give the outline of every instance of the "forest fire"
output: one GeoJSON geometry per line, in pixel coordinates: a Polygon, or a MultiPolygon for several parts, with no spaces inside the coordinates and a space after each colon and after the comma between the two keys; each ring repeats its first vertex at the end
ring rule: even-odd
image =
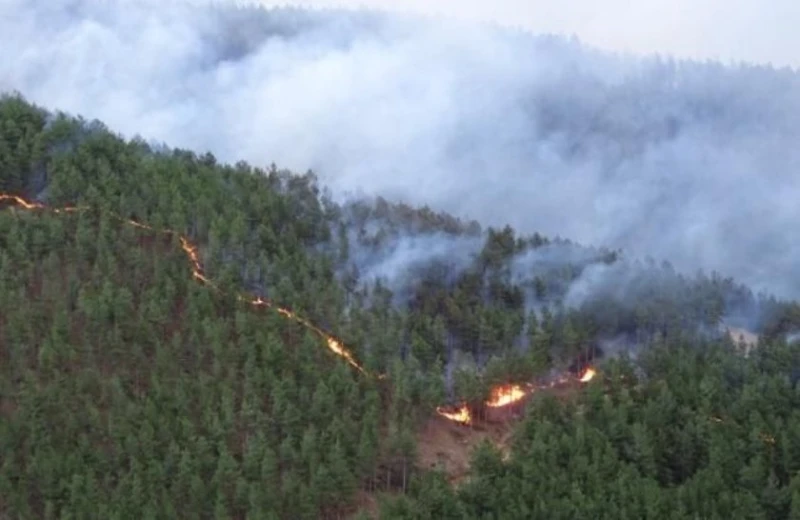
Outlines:
{"type": "Polygon", "coordinates": [[[520,385],[502,385],[492,389],[489,400],[484,404],[488,407],[502,407],[519,401],[525,397],[528,393],[520,385]]]}
{"type": "Polygon", "coordinates": [[[596,371],[593,367],[588,367],[584,372],[582,376],[578,379],[582,383],[587,383],[593,379],[596,375],[596,371]]]}
{"type": "MultiPolygon", "coordinates": [[[[490,391],[490,398],[483,404],[488,408],[502,408],[519,402],[531,393],[519,385],[508,384],[495,387],[490,391]]],[[[465,402],[457,407],[438,407],[436,410],[438,414],[452,421],[466,425],[471,425],[473,421],[471,409],[465,402]]]]}
{"type": "Polygon", "coordinates": [[[8,201],[26,210],[34,210],[38,209],[51,211],[56,214],[65,213],[77,212],[86,210],[88,208],[82,207],[67,206],[60,208],[49,208],[42,203],[29,201],[21,197],[14,195],[0,193],[0,202],[4,201],[8,201]]]}
{"type": "MultiPolygon", "coordinates": [[[[491,389],[489,399],[482,404],[486,407],[495,409],[513,405],[520,402],[537,390],[550,389],[575,382],[582,383],[587,383],[597,376],[597,370],[592,367],[587,367],[579,377],[564,374],[545,384],[535,385],[531,384],[526,388],[520,385],[512,384],[500,385],[491,389]]],[[[473,420],[471,410],[465,402],[457,407],[446,408],[441,406],[436,410],[438,414],[452,421],[467,425],[471,424],[473,420]]]]}
{"type": "MultiPolygon", "coordinates": [[[[203,273],[202,267],[200,263],[197,247],[193,244],[184,236],[180,236],[179,239],[183,250],[188,257],[192,265],[192,276],[205,284],[210,284],[209,280],[203,273]]],[[[129,219],[128,222],[132,222],[129,219]]]]}
{"type": "Polygon", "coordinates": [[[459,407],[448,411],[445,407],[437,407],[436,411],[440,415],[452,421],[467,425],[472,424],[472,417],[469,408],[465,403],[459,407]]]}
{"type": "Polygon", "coordinates": [[[364,369],[357,362],[351,352],[345,348],[341,342],[312,323],[305,319],[297,316],[295,313],[284,308],[278,307],[277,311],[285,316],[298,322],[313,331],[317,334],[325,338],[328,348],[335,353],[346,360],[352,366],[361,372],[366,373],[364,369]]]}
{"type": "MultiPolygon", "coordinates": [[[[364,374],[364,369],[359,365],[350,351],[346,349],[342,343],[316,326],[287,309],[275,306],[272,302],[259,296],[239,294],[238,299],[257,307],[275,308],[276,311],[308,328],[325,340],[328,347],[335,354],[343,358],[352,366],[364,374]]],[[[139,228],[163,234],[177,236],[181,247],[189,261],[192,277],[208,287],[219,290],[217,286],[204,274],[204,270],[199,257],[198,247],[185,236],[171,229],[157,229],[151,226],[132,219],[128,219],[112,213],[113,217],[120,221],[139,228]]],[[[9,202],[26,210],[46,210],[57,214],[84,211],[89,208],[68,206],[61,208],[50,208],[41,203],[28,201],[20,196],[0,193],[0,202],[9,202]]]]}
{"type": "Polygon", "coordinates": [[[18,196],[6,194],[0,194],[0,201],[9,201],[20,206],[25,209],[29,210],[36,209],[44,209],[46,207],[39,203],[34,202],[30,202],[18,196]]]}
{"type": "MultiPolygon", "coordinates": [[[[354,356],[341,342],[306,319],[298,316],[290,310],[276,305],[271,301],[260,296],[248,294],[239,294],[238,299],[255,307],[271,308],[282,315],[299,323],[324,339],[329,350],[343,359],[360,372],[366,374],[364,368],[356,361],[354,356]]],[[[187,237],[173,230],[167,229],[158,229],[143,223],[112,213],[112,216],[120,221],[139,228],[178,237],[181,248],[189,261],[192,277],[204,285],[216,290],[220,290],[205,274],[200,258],[198,247],[187,237]]],[[[514,384],[496,386],[490,392],[490,398],[483,404],[488,408],[502,408],[519,402],[538,388],[530,384],[529,388],[514,384]]],[[[61,208],[50,208],[39,202],[32,202],[16,195],[0,194],[0,202],[8,202],[26,210],[46,210],[57,214],[83,211],[89,208],[69,206],[61,208]]],[[[456,407],[437,407],[437,413],[450,420],[467,425],[473,422],[472,412],[466,403],[456,407]]],[[[595,369],[588,367],[578,380],[582,383],[590,382],[596,374],[595,369]]],[[[565,384],[574,379],[567,376],[562,376],[556,380],[539,388],[548,388],[561,384],[565,384]]],[[[376,376],[380,379],[387,377],[383,374],[376,376]]]]}

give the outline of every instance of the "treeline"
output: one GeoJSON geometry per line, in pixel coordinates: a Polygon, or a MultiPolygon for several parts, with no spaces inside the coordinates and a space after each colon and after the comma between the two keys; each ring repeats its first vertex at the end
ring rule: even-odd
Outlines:
{"type": "Polygon", "coordinates": [[[441,474],[433,472],[416,479],[408,495],[385,502],[380,518],[449,519],[566,519],[577,518],[618,519],[719,519],[800,518],[800,390],[796,387],[800,377],[800,349],[784,344],[754,351],[748,359],[733,353],[729,345],[696,341],[691,343],[665,342],[643,352],[635,364],[625,358],[606,364],[602,376],[594,380],[585,391],[565,401],[546,395],[532,402],[517,432],[509,457],[490,444],[484,444],[473,455],[470,479],[454,491],[441,474]]]}
{"type": "MultiPolygon", "coordinates": [[[[667,262],[628,260],[623,252],[583,246],[560,238],[551,239],[537,234],[523,237],[510,228],[482,230],[476,222],[466,222],[422,208],[414,210],[403,204],[392,204],[380,198],[372,203],[362,201],[345,205],[339,231],[332,234],[336,275],[348,292],[348,300],[389,315],[393,309],[401,310],[403,352],[429,366],[436,363],[450,365],[458,360],[484,367],[492,359],[511,359],[510,364],[521,368],[523,381],[553,363],[566,365],[586,350],[612,342],[634,350],[655,337],[671,337],[700,334],[710,338],[723,336],[724,325],[740,326],[756,332],[772,331],[771,340],[800,322],[794,319],[794,305],[764,294],[755,294],[748,288],[716,273],[687,276],[678,272],[667,262]]],[[[345,336],[367,351],[381,339],[374,334],[353,335],[344,327],[345,336]]]]}
{"type": "Polygon", "coordinates": [[[0,101],[0,190],[46,201],[53,208],[69,205],[91,209],[61,215],[5,204],[0,214],[0,419],[0,516],[31,518],[211,518],[339,518],[348,510],[355,490],[403,488],[413,468],[414,403],[429,391],[401,365],[392,371],[393,392],[381,388],[376,379],[363,377],[327,350],[320,336],[272,311],[254,308],[235,297],[246,286],[302,313],[315,313],[336,322],[344,311],[343,296],[324,257],[307,255],[306,248],[327,236],[326,209],[309,177],[295,177],[276,171],[253,171],[249,166],[221,167],[209,157],[178,151],[158,155],[141,141],[124,142],[96,123],[51,116],[14,96],[0,101]],[[201,256],[220,291],[195,282],[177,234],[144,230],[125,222],[129,218],[186,235],[201,246],[201,256]]]}
{"type": "Polygon", "coordinates": [[[343,508],[378,454],[379,391],[327,356],[316,336],[273,313],[255,311],[192,283],[181,248],[159,236],[89,215],[63,216],[35,215],[12,210],[0,214],[2,249],[0,253],[0,343],[2,403],[0,450],[4,455],[0,471],[0,511],[19,518],[244,517],[274,518],[331,516],[343,508]],[[366,468],[354,461],[368,461],[366,468]]]}
{"type": "Polygon", "coordinates": [[[0,513],[27,517],[176,517],[338,518],[349,510],[355,491],[406,490],[411,486],[430,487],[414,466],[416,426],[446,400],[482,400],[495,382],[527,381],[555,366],[566,367],[611,340],[638,350],[651,341],[680,342],[717,335],[719,322],[730,313],[759,318],[771,339],[780,340],[799,323],[795,307],[758,295],[718,275],[685,277],[663,264],[627,261],[620,252],[582,247],[566,240],[516,234],[512,228],[488,229],[431,210],[376,200],[336,205],[317,184],[314,175],[218,163],[212,155],[170,149],[116,136],[100,123],[47,112],[14,95],[0,99],[0,190],[58,207],[71,205],[90,208],[67,216],[8,207],[0,211],[0,416],[0,450],[8,454],[0,468],[0,513]],[[243,290],[273,300],[340,337],[370,374],[385,374],[386,378],[364,377],[336,358],[313,332],[266,310],[252,308],[234,296],[243,290]],[[220,291],[195,283],[177,236],[127,225],[126,218],[183,235],[199,246],[200,260],[220,291]]]}

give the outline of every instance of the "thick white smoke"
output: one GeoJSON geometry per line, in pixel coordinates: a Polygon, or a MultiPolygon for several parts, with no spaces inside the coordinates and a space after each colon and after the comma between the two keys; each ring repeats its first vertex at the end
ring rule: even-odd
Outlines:
{"type": "Polygon", "coordinates": [[[244,160],[263,165],[272,162],[297,170],[314,169],[338,196],[352,191],[426,204],[490,224],[503,224],[669,260],[680,270],[716,270],[782,296],[800,296],[800,245],[795,228],[800,218],[800,76],[796,72],[612,56],[563,40],[436,21],[288,11],[259,15],[225,7],[209,8],[177,3],[7,0],[0,5],[0,27],[6,59],[0,61],[0,90],[16,90],[37,103],[104,121],[114,130],[214,154],[226,161],[244,160]]]}

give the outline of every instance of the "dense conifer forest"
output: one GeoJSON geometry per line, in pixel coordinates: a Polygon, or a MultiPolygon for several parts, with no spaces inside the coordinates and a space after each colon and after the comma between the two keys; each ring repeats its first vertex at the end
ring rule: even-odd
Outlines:
{"type": "Polygon", "coordinates": [[[214,156],[123,139],[100,123],[44,110],[13,94],[0,101],[0,255],[0,517],[19,518],[336,518],[376,515],[392,518],[800,518],[800,416],[797,412],[800,352],[790,336],[800,328],[800,306],[749,289],[716,273],[680,274],[667,263],[506,228],[488,228],[438,212],[376,198],[337,203],[313,176],[241,163],[220,165],[214,156]],[[497,384],[520,384],[582,369],[590,363],[599,371],[595,379],[568,395],[534,394],[516,426],[507,453],[487,442],[474,453],[469,477],[453,486],[441,471],[418,464],[418,430],[441,406],[485,402],[497,384]],[[759,345],[747,354],[724,330],[730,323],[761,335],[759,345]],[[353,357],[350,365],[330,347],[332,338],[353,357]],[[363,509],[365,495],[378,499],[377,507],[363,509]]]}

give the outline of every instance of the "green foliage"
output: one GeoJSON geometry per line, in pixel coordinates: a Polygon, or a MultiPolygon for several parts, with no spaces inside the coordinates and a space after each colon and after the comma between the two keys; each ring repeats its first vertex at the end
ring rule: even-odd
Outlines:
{"type": "Polygon", "coordinates": [[[384,507],[386,518],[425,518],[440,508],[443,500],[463,518],[782,518],[797,514],[797,487],[800,464],[798,441],[800,393],[789,379],[790,367],[800,361],[800,349],[779,345],[766,346],[746,360],[719,344],[686,346],[667,344],[646,352],[640,366],[650,366],[638,384],[624,376],[634,369],[627,361],[620,361],[575,398],[558,404],[550,395],[533,401],[515,437],[511,456],[505,461],[494,447],[484,443],[474,454],[471,477],[455,494],[446,492],[432,501],[434,486],[413,482],[411,495],[384,507]],[[767,362],[777,355],[790,363],[781,366],[767,362]]]}
{"type": "Polygon", "coordinates": [[[781,342],[800,322],[797,306],[759,297],[717,275],[684,278],[665,266],[625,264],[617,252],[584,248],[564,240],[517,236],[512,228],[481,230],[477,223],[381,199],[337,205],[318,187],[314,175],[218,163],[211,154],[153,149],[140,139],[125,141],[97,122],[49,114],[16,96],[0,98],[0,190],[58,207],[87,208],[74,214],[0,207],[0,517],[41,518],[338,518],[350,512],[357,490],[408,492],[384,505],[386,518],[759,517],[797,516],[800,424],[792,411],[797,395],[784,378],[786,367],[798,367],[794,352],[781,342]],[[416,428],[446,399],[480,403],[496,383],[525,382],[557,365],[562,369],[611,336],[639,344],[652,340],[660,346],[639,362],[648,375],[640,388],[636,368],[624,362],[607,366],[609,395],[592,386],[579,404],[561,406],[546,400],[535,406],[522,426],[510,462],[485,445],[475,455],[473,478],[456,494],[441,476],[416,469],[416,428]],[[408,237],[445,237],[478,245],[456,269],[435,260],[413,268],[404,281],[360,278],[365,259],[408,237]],[[777,343],[745,363],[727,353],[699,349],[698,333],[713,329],[731,307],[763,310],[766,336],[777,343]],[[244,293],[270,299],[344,341],[369,374],[364,377],[329,351],[316,331],[236,297],[244,293]],[[602,291],[569,308],[563,304],[571,287],[589,268],[619,267],[627,282],[625,297],[602,291]],[[212,285],[196,281],[181,238],[189,238],[212,285]],[[715,413],[725,417],[724,427],[706,420],[715,413]],[[763,431],[776,439],[765,449],[763,431]],[[702,498],[714,493],[721,498],[712,504],[702,498]]]}
{"type": "Polygon", "coordinates": [[[282,291],[293,308],[314,311],[341,309],[341,292],[324,265],[306,255],[306,246],[328,236],[321,203],[311,177],[293,177],[275,170],[260,173],[240,164],[234,168],[217,166],[212,159],[178,151],[158,156],[140,141],[125,143],[100,127],[60,117],[48,125],[44,113],[14,96],[0,101],[0,180],[3,190],[28,197],[42,190],[36,172],[47,172],[46,195],[51,206],[87,205],[93,209],[67,215],[7,208],[0,213],[0,453],[4,454],[0,468],[0,516],[50,518],[213,517],[301,518],[340,517],[363,478],[370,477],[379,461],[381,415],[376,417],[377,388],[334,357],[315,333],[271,311],[253,308],[233,297],[244,285],[269,296],[282,291]],[[196,283],[177,235],[157,231],[168,227],[200,244],[200,258],[221,291],[196,283]],[[130,217],[153,226],[153,230],[137,228],[124,221],[130,217]]]}

